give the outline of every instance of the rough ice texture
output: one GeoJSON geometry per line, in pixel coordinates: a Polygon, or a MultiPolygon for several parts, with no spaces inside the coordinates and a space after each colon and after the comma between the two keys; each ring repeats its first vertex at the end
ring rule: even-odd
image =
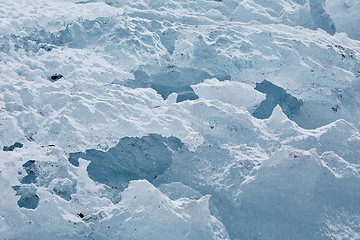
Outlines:
{"type": "Polygon", "coordinates": [[[137,1],[109,0],[12,1],[4,0],[0,2],[0,154],[0,239],[198,239],[360,239],[360,233],[360,131],[360,63],[359,0],[288,0],[270,1],[254,0],[176,1],[143,0],[137,1]]]}

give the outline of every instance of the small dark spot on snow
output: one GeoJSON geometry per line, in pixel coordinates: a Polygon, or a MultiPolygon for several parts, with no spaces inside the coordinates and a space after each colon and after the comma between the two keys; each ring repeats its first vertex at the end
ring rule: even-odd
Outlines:
{"type": "Polygon", "coordinates": [[[80,218],[84,218],[84,214],[83,213],[79,213],[78,215],[80,218]]]}

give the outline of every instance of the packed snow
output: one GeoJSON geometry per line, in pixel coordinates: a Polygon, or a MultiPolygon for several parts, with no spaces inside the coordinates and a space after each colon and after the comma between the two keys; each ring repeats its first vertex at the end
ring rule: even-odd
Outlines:
{"type": "Polygon", "coordinates": [[[360,0],[282,0],[276,1],[240,0],[140,0],[136,1],[114,0],[36,0],[1,0],[0,8],[0,239],[12,240],[19,239],[49,240],[54,239],[167,239],[360,239],[360,30],[360,0]]]}

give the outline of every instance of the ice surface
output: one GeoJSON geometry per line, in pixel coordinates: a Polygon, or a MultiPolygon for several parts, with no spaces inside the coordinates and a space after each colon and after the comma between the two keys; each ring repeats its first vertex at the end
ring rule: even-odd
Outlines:
{"type": "Polygon", "coordinates": [[[358,30],[360,11],[358,0],[281,0],[277,1],[247,0],[198,0],[150,0],[131,1],[115,0],[68,0],[52,1],[2,0],[0,7],[0,150],[0,239],[130,239],[360,239],[360,233],[360,158],[360,61],[360,34],[358,30]]]}

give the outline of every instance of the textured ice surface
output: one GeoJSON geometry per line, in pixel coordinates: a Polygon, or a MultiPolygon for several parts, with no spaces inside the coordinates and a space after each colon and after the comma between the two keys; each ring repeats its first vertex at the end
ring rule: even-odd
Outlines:
{"type": "Polygon", "coordinates": [[[360,233],[360,131],[360,69],[359,0],[310,0],[264,1],[260,0],[184,1],[63,0],[53,1],[2,0],[0,7],[0,150],[0,239],[130,239],[360,239],[360,233]]]}

